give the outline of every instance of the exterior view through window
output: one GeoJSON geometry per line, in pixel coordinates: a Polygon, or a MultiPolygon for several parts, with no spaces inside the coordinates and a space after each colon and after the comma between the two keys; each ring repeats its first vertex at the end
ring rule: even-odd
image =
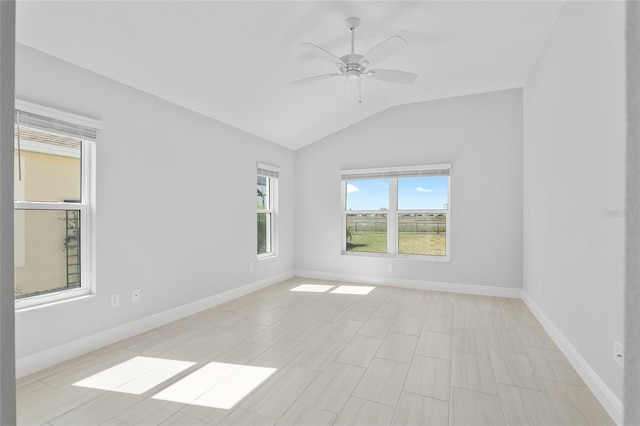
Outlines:
{"type": "Polygon", "coordinates": [[[17,110],[14,131],[14,255],[15,279],[14,283],[16,307],[23,307],[77,296],[90,293],[90,223],[92,214],[90,177],[94,142],[86,138],[94,139],[101,124],[95,120],[77,117],[96,127],[87,127],[40,115],[40,111],[58,113],[73,119],[77,116],[30,104],[38,113],[17,110]]]}
{"type": "Polygon", "coordinates": [[[366,170],[355,170],[341,172],[344,197],[344,227],[343,254],[360,253],[385,254],[391,256],[408,256],[426,259],[441,260],[449,260],[449,211],[450,165],[442,165],[366,170]]]}

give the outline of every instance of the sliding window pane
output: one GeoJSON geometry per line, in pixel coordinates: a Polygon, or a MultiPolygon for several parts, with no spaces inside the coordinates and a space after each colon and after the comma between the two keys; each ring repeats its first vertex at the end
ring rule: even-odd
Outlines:
{"type": "Polygon", "coordinates": [[[18,133],[17,128],[15,133],[14,164],[15,174],[14,187],[14,197],[16,201],[66,202],[79,202],[81,198],[81,141],[77,139],[36,130],[20,126],[19,144],[17,137],[18,133]]]}
{"type": "Polygon", "coordinates": [[[364,180],[350,181],[346,182],[346,210],[361,210],[384,211],[389,210],[389,179],[374,179],[370,180],[364,180]]]}
{"type": "Polygon", "coordinates": [[[398,248],[400,254],[442,256],[446,256],[446,240],[447,236],[446,221],[446,214],[398,214],[398,248]]]}
{"type": "Polygon", "coordinates": [[[269,186],[270,180],[268,177],[257,175],[257,210],[269,210],[270,208],[269,202],[270,196],[269,197],[270,188],[269,186]]]}
{"type": "Polygon", "coordinates": [[[398,179],[398,210],[404,210],[444,209],[448,209],[448,176],[440,176],[436,177],[402,178],[398,179]]]}
{"type": "Polygon", "coordinates": [[[271,213],[257,213],[257,231],[258,235],[257,242],[257,253],[262,254],[271,252],[271,213]]]}
{"type": "Polygon", "coordinates": [[[347,224],[346,237],[346,250],[353,252],[387,253],[387,214],[347,214],[346,219],[347,224]]]}
{"type": "Polygon", "coordinates": [[[15,292],[16,298],[20,298],[80,287],[80,210],[16,210],[14,217],[15,247],[15,292]]]}

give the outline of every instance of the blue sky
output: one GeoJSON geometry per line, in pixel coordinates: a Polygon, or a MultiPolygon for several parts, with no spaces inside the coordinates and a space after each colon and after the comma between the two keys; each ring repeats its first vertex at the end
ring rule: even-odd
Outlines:
{"type": "MultiPolygon", "coordinates": [[[[398,180],[398,209],[442,209],[448,202],[448,177],[424,177],[420,178],[404,178],[398,180]]],[[[347,210],[379,210],[383,208],[389,208],[389,179],[379,179],[377,180],[363,180],[347,182],[347,210]]]]}

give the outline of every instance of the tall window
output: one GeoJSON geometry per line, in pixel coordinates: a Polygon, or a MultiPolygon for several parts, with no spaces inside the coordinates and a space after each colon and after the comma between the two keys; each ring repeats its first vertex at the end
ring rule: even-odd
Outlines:
{"type": "Polygon", "coordinates": [[[16,118],[14,136],[14,239],[16,307],[23,307],[90,293],[91,277],[90,226],[92,213],[92,169],[93,142],[89,138],[95,138],[99,122],[81,117],[76,118],[91,123],[92,127],[70,123],[44,114],[61,115],[65,119],[73,119],[75,116],[28,103],[17,101],[16,118]]]}
{"type": "Polygon", "coordinates": [[[275,232],[276,228],[277,204],[277,186],[279,173],[279,169],[276,167],[258,163],[257,168],[257,254],[259,259],[277,255],[277,241],[275,232]]]}
{"type": "Polygon", "coordinates": [[[449,203],[451,166],[447,164],[359,170],[348,170],[341,172],[343,199],[343,227],[342,250],[343,254],[369,254],[432,260],[449,260],[450,234],[450,212],[449,203]]]}

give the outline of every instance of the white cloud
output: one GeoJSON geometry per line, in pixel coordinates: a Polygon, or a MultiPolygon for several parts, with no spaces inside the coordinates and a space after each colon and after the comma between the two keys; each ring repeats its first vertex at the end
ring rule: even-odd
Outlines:
{"type": "Polygon", "coordinates": [[[416,190],[420,192],[432,192],[435,190],[426,188],[421,187],[417,187],[416,190]]]}
{"type": "Polygon", "coordinates": [[[359,192],[359,188],[352,184],[348,183],[347,186],[347,193],[359,192]]]}

